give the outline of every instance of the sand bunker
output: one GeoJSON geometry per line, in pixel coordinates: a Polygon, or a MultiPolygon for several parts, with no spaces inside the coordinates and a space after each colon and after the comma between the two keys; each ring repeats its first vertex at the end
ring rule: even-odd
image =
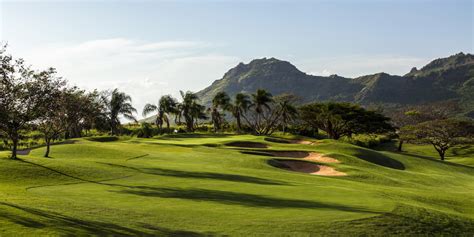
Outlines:
{"type": "Polygon", "coordinates": [[[304,140],[292,140],[291,143],[294,144],[310,145],[314,145],[317,143],[313,142],[304,140]]]}
{"type": "Polygon", "coordinates": [[[267,145],[263,143],[254,142],[250,142],[244,141],[246,142],[235,142],[227,143],[226,146],[242,147],[247,148],[267,148],[267,145]]]}
{"type": "Polygon", "coordinates": [[[329,176],[346,176],[347,174],[343,172],[340,172],[331,167],[323,165],[320,165],[309,162],[303,161],[281,160],[270,160],[272,161],[268,163],[275,167],[292,171],[310,174],[312,175],[329,176]]]}
{"type": "Polygon", "coordinates": [[[328,157],[323,154],[314,152],[298,151],[266,151],[266,152],[271,154],[274,156],[282,157],[297,158],[301,158],[304,160],[320,162],[327,163],[340,163],[340,161],[334,158],[328,157]]]}

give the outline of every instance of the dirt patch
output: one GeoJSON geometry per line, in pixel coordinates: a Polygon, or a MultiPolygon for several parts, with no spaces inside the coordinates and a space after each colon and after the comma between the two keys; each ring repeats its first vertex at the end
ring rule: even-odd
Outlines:
{"type": "Polygon", "coordinates": [[[296,158],[300,158],[304,160],[320,162],[327,163],[340,163],[340,161],[334,158],[328,157],[323,154],[314,152],[300,151],[265,151],[268,153],[274,156],[283,157],[296,158]]]}
{"type": "Polygon", "coordinates": [[[266,144],[257,142],[248,142],[244,141],[246,142],[231,142],[226,144],[226,146],[240,147],[249,148],[267,148],[268,146],[266,144]]]}
{"type": "Polygon", "coordinates": [[[323,165],[320,165],[309,162],[304,161],[284,160],[272,160],[268,162],[270,163],[269,164],[275,167],[287,170],[314,175],[327,176],[346,176],[347,174],[343,172],[340,172],[331,167],[323,165]]]}

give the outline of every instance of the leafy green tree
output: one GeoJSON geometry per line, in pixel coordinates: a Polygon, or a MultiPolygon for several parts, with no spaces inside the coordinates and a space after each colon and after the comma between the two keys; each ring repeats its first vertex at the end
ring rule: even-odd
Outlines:
{"type": "Polygon", "coordinates": [[[226,92],[218,92],[214,97],[212,101],[212,105],[210,109],[211,114],[211,118],[213,123],[214,132],[218,132],[221,128],[221,127],[224,122],[224,111],[229,109],[230,107],[230,99],[226,92]]]}
{"type": "Polygon", "coordinates": [[[23,59],[14,60],[11,55],[6,54],[6,45],[0,48],[0,129],[12,142],[12,159],[17,159],[17,150],[20,139],[20,130],[24,129],[33,121],[39,118],[41,114],[40,108],[48,102],[43,95],[48,92],[40,79],[39,74],[31,69],[25,63],[23,59]]]}
{"type": "Polygon", "coordinates": [[[136,113],[136,109],[132,106],[131,101],[132,101],[131,97],[123,92],[121,92],[117,89],[115,89],[108,95],[104,96],[104,101],[106,105],[106,109],[111,130],[112,135],[119,135],[119,129],[120,123],[119,116],[122,116],[127,119],[131,120],[136,121],[136,119],[133,115],[133,113],[136,113]]]}
{"type": "Polygon", "coordinates": [[[389,122],[389,118],[375,111],[369,111],[362,108],[360,106],[348,103],[341,103],[329,102],[327,103],[312,103],[300,107],[300,116],[301,120],[314,129],[320,129],[326,132],[331,139],[338,139],[342,136],[351,136],[352,134],[363,133],[381,133],[394,130],[389,122]]]}
{"type": "Polygon", "coordinates": [[[249,96],[245,94],[241,93],[239,93],[235,95],[234,104],[230,103],[229,108],[229,109],[236,120],[238,133],[239,132],[241,132],[242,128],[242,123],[241,119],[243,114],[244,114],[248,111],[249,107],[252,103],[249,96]]]}
{"type": "Polygon", "coordinates": [[[408,126],[404,128],[406,134],[412,139],[409,140],[419,143],[424,143],[431,144],[439,154],[441,160],[445,160],[446,151],[450,148],[458,144],[468,143],[472,143],[472,139],[474,135],[474,124],[472,120],[444,119],[433,120],[417,124],[418,125],[408,126]]]}
{"type": "Polygon", "coordinates": [[[390,117],[393,124],[397,129],[397,131],[399,138],[398,151],[402,152],[403,143],[408,140],[405,139],[410,139],[411,134],[409,133],[410,129],[404,129],[404,127],[416,125],[416,124],[432,120],[445,119],[452,117],[454,117],[462,111],[460,107],[458,102],[454,101],[441,101],[443,102],[438,102],[418,105],[414,106],[406,106],[399,109],[392,109],[386,114],[390,117]]]}
{"type": "Polygon", "coordinates": [[[107,98],[107,93],[105,92],[100,93],[96,90],[89,93],[76,87],[68,88],[63,91],[64,95],[65,119],[66,125],[65,138],[67,139],[77,137],[81,137],[83,129],[87,130],[93,128],[104,131],[111,130],[108,115],[107,106],[105,98],[107,98]]]}
{"type": "Polygon", "coordinates": [[[37,127],[43,134],[46,147],[46,151],[43,157],[49,157],[51,141],[58,138],[66,129],[66,121],[65,98],[67,95],[64,91],[66,82],[60,78],[56,77],[56,70],[52,69],[42,72],[37,75],[38,79],[42,82],[44,90],[43,98],[49,102],[43,104],[38,108],[40,113],[39,117],[36,121],[37,127]]]}

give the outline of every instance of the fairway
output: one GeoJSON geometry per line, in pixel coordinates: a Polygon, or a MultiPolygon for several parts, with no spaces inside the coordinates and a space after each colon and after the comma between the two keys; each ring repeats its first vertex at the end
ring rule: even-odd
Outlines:
{"type": "Polygon", "coordinates": [[[50,158],[41,158],[44,148],[36,149],[26,156],[20,156],[22,161],[8,160],[6,152],[0,153],[0,214],[1,236],[18,235],[78,235],[85,234],[108,235],[177,235],[190,236],[213,235],[238,235],[305,236],[314,235],[451,234],[471,236],[474,232],[474,168],[456,163],[438,161],[423,155],[407,153],[398,154],[387,151],[376,151],[330,140],[320,140],[312,144],[287,144],[251,135],[215,135],[196,134],[158,137],[153,139],[78,139],[72,144],[54,145],[50,158]],[[279,151],[319,152],[340,162],[320,163],[348,175],[329,177],[300,173],[271,166],[272,161],[298,160],[302,158],[279,157],[279,151]],[[260,148],[229,146],[238,142],[264,144],[260,148]]]}

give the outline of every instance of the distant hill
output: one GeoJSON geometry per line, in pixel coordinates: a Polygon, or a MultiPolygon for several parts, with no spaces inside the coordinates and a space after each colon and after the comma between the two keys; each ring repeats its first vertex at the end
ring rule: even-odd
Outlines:
{"type": "Polygon", "coordinates": [[[247,64],[241,63],[224,74],[223,78],[215,81],[208,87],[198,92],[198,95],[205,104],[209,103],[214,95],[222,90],[232,96],[239,92],[252,93],[261,88],[265,89],[276,95],[284,93],[290,93],[299,96],[304,102],[321,101],[346,101],[364,104],[383,104],[387,103],[394,104],[415,104],[453,99],[460,100],[468,112],[474,113],[474,55],[461,53],[449,57],[434,60],[419,70],[415,68],[403,76],[390,75],[385,73],[381,73],[353,78],[347,78],[334,75],[327,77],[309,75],[299,70],[291,63],[273,58],[256,59],[247,64]]]}

